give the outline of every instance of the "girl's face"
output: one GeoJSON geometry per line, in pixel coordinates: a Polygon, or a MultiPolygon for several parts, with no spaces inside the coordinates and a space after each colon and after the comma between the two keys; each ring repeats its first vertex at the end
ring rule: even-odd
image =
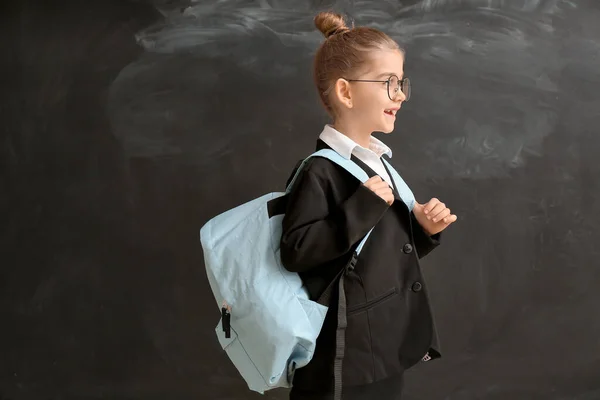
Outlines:
{"type": "Polygon", "coordinates": [[[395,116],[406,96],[399,87],[399,83],[404,77],[403,65],[404,61],[404,54],[399,50],[380,50],[372,53],[365,69],[355,76],[349,76],[339,80],[336,85],[336,95],[341,103],[338,109],[338,117],[344,119],[354,127],[362,131],[391,133],[394,129],[395,116]]]}

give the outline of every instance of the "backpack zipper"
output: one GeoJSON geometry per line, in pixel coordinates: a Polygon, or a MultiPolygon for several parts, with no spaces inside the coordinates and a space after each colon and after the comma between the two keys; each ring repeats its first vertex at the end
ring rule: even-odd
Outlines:
{"type": "Polygon", "coordinates": [[[222,308],[221,307],[222,327],[224,333],[225,331],[225,337],[230,339],[231,335],[231,327],[230,322],[231,310],[231,306],[228,305],[226,301],[223,301],[222,308]]]}

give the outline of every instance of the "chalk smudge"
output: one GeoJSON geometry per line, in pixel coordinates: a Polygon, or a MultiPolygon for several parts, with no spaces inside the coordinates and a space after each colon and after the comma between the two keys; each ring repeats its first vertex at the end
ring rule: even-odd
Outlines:
{"type": "Polygon", "coordinates": [[[386,138],[394,148],[403,148],[408,140],[414,155],[400,153],[407,163],[428,155],[433,169],[416,172],[416,176],[455,176],[475,179],[506,175],[512,168],[523,167],[530,156],[541,156],[543,140],[556,130],[561,118],[568,118],[575,134],[583,123],[562,110],[566,101],[572,105],[589,101],[570,89],[563,73],[566,68],[575,68],[584,81],[600,82],[599,31],[595,24],[600,12],[581,11],[574,2],[562,0],[500,1],[467,0],[461,1],[425,0],[416,2],[374,1],[331,1],[324,5],[285,1],[244,1],[223,0],[197,2],[186,8],[162,9],[165,20],[138,33],[135,40],[147,51],[136,63],[127,67],[111,86],[109,112],[115,133],[130,156],[181,158],[181,162],[212,162],[226,154],[241,151],[252,138],[272,142],[279,133],[269,133],[269,125],[288,131],[304,126],[307,119],[319,119],[323,116],[311,85],[311,64],[313,53],[324,38],[314,28],[312,17],[324,6],[347,12],[356,23],[380,28],[404,45],[408,52],[406,71],[414,83],[414,99],[407,103],[397,123],[397,134],[386,138]],[[578,21],[580,28],[573,32],[573,21],[578,21]]]}

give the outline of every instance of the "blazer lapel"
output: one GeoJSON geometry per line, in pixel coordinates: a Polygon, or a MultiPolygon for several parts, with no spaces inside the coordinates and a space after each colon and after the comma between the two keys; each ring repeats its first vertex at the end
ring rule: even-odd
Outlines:
{"type": "MultiPolygon", "coordinates": [[[[396,202],[395,200],[394,204],[398,204],[398,202],[402,204],[406,211],[409,211],[409,208],[399,194],[398,189],[397,191],[398,184],[394,179],[393,175],[388,168],[386,164],[387,163],[382,163],[394,185],[393,191],[396,202]]],[[[389,161],[388,159],[385,155],[381,157],[386,157],[386,161],[390,162],[389,161]]]]}
{"type": "Polygon", "coordinates": [[[393,183],[393,193],[396,200],[402,200],[397,189],[397,183],[394,179],[392,174],[389,170],[386,164],[382,162],[383,165],[385,169],[393,183]]]}

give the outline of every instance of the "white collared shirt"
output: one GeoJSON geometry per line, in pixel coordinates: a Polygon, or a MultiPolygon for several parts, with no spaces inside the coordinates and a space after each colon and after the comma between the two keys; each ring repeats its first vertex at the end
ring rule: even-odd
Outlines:
{"type": "Polygon", "coordinates": [[[385,154],[391,157],[392,153],[391,149],[378,139],[372,136],[370,138],[369,149],[362,147],[347,136],[336,130],[330,125],[326,125],[319,137],[324,142],[343,157],[350,159],[353,154],[368,166],[393,188],[393,182],[383,164],[381,156],[385,154]]]}

